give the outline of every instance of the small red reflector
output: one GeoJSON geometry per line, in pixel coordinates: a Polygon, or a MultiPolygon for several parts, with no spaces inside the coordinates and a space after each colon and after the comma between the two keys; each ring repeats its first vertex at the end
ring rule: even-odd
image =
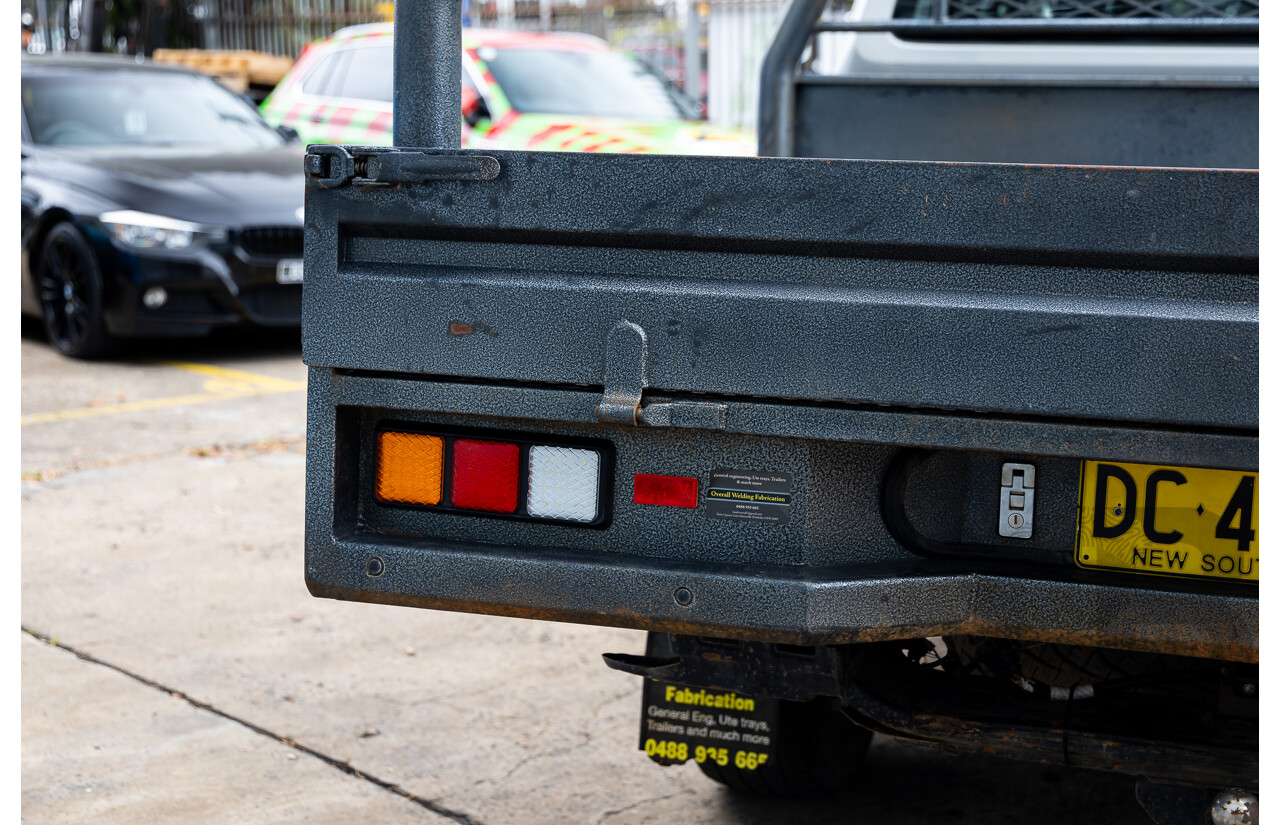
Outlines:
{"type": "Polygon", "coordinates": [[[698,501],[698,479],[657,475],[635,474],[634,479],[633,503],[691,508],[696,508],[698,501]]]}
{"type": "Polygon", "coordinates": [[[517,492],[520,448],[514,444],[464,439],[453,441],[451,487],[450,497],[452,506],[465,509],[514,514],[517,506],[517,492]]]}

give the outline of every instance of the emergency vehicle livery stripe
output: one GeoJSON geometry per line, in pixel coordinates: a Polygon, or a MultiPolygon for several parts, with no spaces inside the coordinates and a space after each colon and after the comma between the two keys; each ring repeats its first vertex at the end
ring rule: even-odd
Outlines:
{"type": "MultiPolygon", "coordinates": [[[[525,150],[638,153],[660,152],[685,154],[694,146],[716,139],[725,141],[725,155],[742,152],[743,139],[733,133],[683,121],[635,122],[619,118],[599,118],[515,112],[485,62],[478,58],[485,41],[467,36],[463,43],[482,80],[493,121],[474,128],[462,126],[464,148],[508,148],[525,150]]],[[[269,96],[260,109],[269,124],[290,126],[297,131],[303,144],[318,143],[379,146],[392,144],[393,123],[389,106],[372,103],[365,107],[354,101],[327,102],[298,96],[302,74],[292,76],[269,96]]],[[[373,31],[325,40],[312,45],[302,60],[311,66],[328,44],[390,37],[388,31],[373,31]]]]}

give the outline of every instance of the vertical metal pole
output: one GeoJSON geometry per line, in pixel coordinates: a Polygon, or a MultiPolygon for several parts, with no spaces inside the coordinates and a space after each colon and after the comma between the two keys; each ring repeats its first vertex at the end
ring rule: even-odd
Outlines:
{"type": "Polygon", "coordinates": [[[827,0],[792,0],[764,59],[761,71],[759,105],[757,122],[758,144],[758,155],[762,157],[794,157],[794,112],[795,80],[798,64],[811,35],[813,27],[824,10],[827,0]]]}
{"type": "Polygon", "coordinates": [[[395,0],[394,27],[394,66],[393,141],[396,146],[455,149],[461,145],[461,0],[395,0]]]}
{"type": "Polygon", "coordinates": [[[51,31],[49,17],[49,12],[47,0],[38,0],[37,7],[37,13],[39,20],[39,29],[41,36],[44,53],[50,53],[52,50],[51,37],[51,31]]]}
{"type": "Polygon", "coordinates": [[[209,0],[205,0],[204,6],[205,14],[203,21],[203,37],[202,48],[209,50],[216,50],[221,49],[220,30],[220,22],[221,12],[220,3],[209,0]]]}
{"type": "Polygon", "coordinates": [[[691,100],[700,101],[701,60],[699,39],[700,29],[700,24],[697,4],[698,0],[686,0],[686,15],[684,37],[684,92],[691,100]]]}
{"type": "Polygon", "coordinates": [[[540,29],[543,31],[550,31],[552,27],[552,0],[539,0],[539,7],[540,29]]]}
{"type": "Polygon", "coordinates": [[[142,21],[135,39],[135,55],[140,61],[152,53],[151,48],[156,15],[155,0],[145,0],[142,4],[142,21]]]}

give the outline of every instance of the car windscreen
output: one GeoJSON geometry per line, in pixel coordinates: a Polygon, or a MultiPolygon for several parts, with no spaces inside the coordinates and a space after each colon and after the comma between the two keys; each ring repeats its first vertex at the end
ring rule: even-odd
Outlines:
{"type": "Polygon", "coordinates": [[[514,109],[521,112],[586,115],[648,119],[690,119],[699,116],[692,104],[682,99],[643,64],[618,53],[606,51],[502,48],[498,49],[482,48],[478,52],[514,109]]]}
{"type": "Polygon", "coordinates": [[[248,149],[280,146],[283,140],[248,103],[207,78],[177,73],[141,71],[97,71],[29,76],[22,79],[22,104],[33,143],[55,146],[212,146],[248,149]]]}

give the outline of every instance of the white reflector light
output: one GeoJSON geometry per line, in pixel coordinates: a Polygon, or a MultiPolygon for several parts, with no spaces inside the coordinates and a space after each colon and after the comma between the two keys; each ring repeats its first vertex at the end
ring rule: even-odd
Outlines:
{"type": "Polygon", "coordinates": [[[592,450],[545,446],[534,446],[529,451],[529,481],[527,501],[527,511],[530,516],[586,522],[596,519],[599,484],[600,454],[592,450]]]}

